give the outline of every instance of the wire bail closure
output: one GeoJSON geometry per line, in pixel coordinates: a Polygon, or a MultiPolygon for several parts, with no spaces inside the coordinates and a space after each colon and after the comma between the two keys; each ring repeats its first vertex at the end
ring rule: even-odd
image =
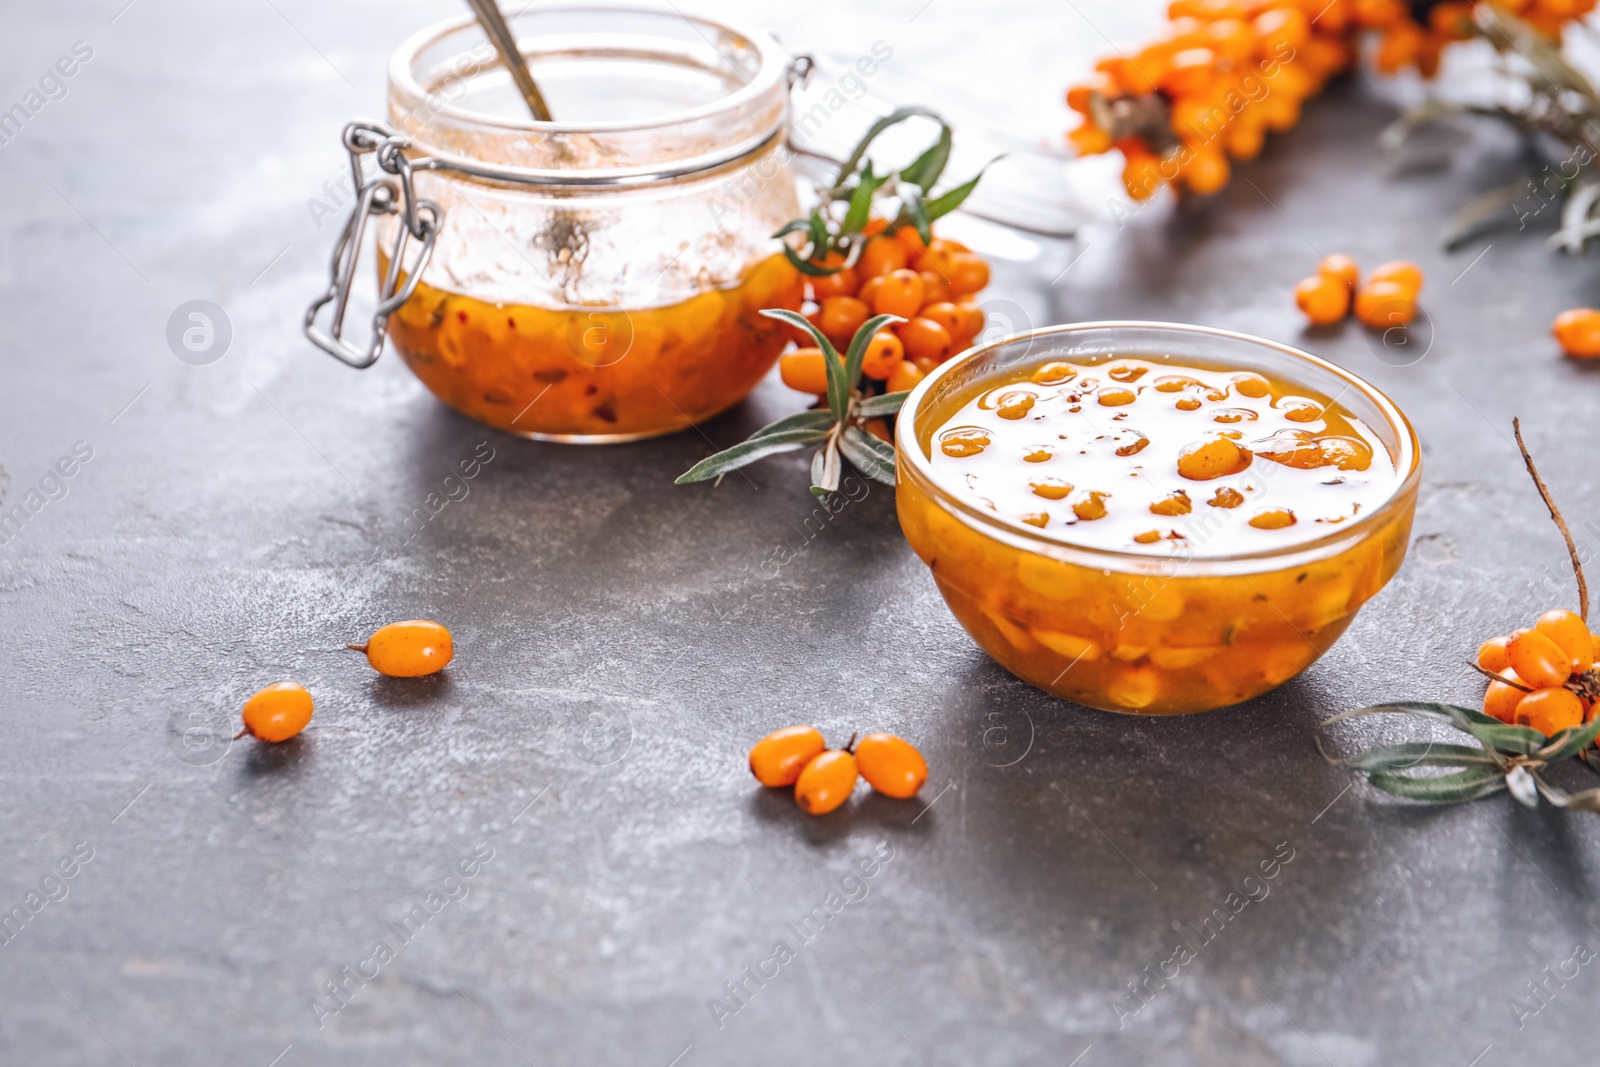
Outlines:
{"type": "Polygon", "coordinates": [[[364,369],[378,361],[386,337],[388,318],[412,296],[430,259],[445,214],[435,201],[417,198],[412,177],[413,165],[404,152],[411,142],[382,123],[357,119],[345,126],[342,137],[351,165],[356,201],[336,243],[330,265],[329,288],[307,307],[303,332],[316,346],[353,368],[364,369]],[[343,328],[369,215],[401,214],[402,225],[397,228],[387,270],[381,282],[369,340],[363,349],[343,338],[343,328]],[[366,154],[374,154],[380,173],[369,180],[363,176],[362,163],[366,154]],[[413,266],[403,269],[403,258],[412,239],[422,243],[413,266]],[[319,313],[329,302],[334,304],[331,322],[326,331],[316,323],[319,313]],[[399,282],[404,269],[404,286],[399,282]]]}

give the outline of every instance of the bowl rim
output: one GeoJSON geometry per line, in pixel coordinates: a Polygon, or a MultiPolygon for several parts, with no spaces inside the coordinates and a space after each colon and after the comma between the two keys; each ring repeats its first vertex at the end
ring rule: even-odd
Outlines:
{"type": "Polygon", "coordinates": [[[898,469],[911,472],[933,501],[976,531],[1024,550],[1117,572],[1148,572],[1177,564],[1198,569],[1198,576],[1278,570],[1324,558],[1361,540],[1389,522],[1395,511],[1413,500],[1421,477],[1422,453],[1416,431],[1401,409],[1382,391],[1358,375],[1293,346],[1259,336],[1221,328],[1155,320],[1098,320],[1048,326],[1017,332],[966,350],[938,367],[910,392],[896,421],[895,438],[898,469]],[[1128,329],[1164,331],[1180,336],[1200,335],[1270,349],[1295,362],[1307,363],[1344,381],[1347,387],[1361,391],[1383,414],[1400,445],[1394,464],[1398,475],[1385,500],[1357,521],[1317,538],[1268,549],[1222,554],[1156,554],[1081,544],[969,504],[946,489],[932,474],[931,461],[918,444],[914,427],[925,399],[944,377],[994,351],[1024,341],[1083,332],[1128,329]]]}

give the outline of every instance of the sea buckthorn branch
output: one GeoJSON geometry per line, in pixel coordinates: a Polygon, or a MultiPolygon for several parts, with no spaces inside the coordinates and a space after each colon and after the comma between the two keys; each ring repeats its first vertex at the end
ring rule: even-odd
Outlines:
{"type": "Polygon", "coordinates": [[[914,230],[924,245],[931,241],[931,223],[957,209],[975,189],[988,165],[967,181],[936,196],[932,193],[948,163],[953,143],[952,128],[934,111],[918,106],[900,108],[874,122],[840,165],[832,186],[818,190],[820,202],[807,218],[792,220],[773,236],[780,238],[803,233],[805,243],[798,249],[784,243],[783,253],[800,272],[816,278],[830,276],[856,263],[868,238],[885,229],[881,223],[876,230],[869,227],[876,199],[892,196],[899,204],[887,228],[891,232],[905,227],[914,230]],[[910,163],[896,171],[877,174],[868,153],[873,142],[885,131],[913,117],[929,118],[940,127],[935,142],[910,163]]]}
{"type": "Polygon", "coordinates": [[[897,414],[909,391],[869,395],[863,389],[863,368],[868,349],[881,328],[906,320],[891,314],[878,314],[859,327],[842,359],[823,330],[798,313],[784,309],[767,309],[762,314],[808,332],[816,342],[826,368],[827,383],[826,406],[785,417],[757,431],[744,442],[702,460],[675,481],[680,484],[712,480],[771,455],[794,451],[812,444],[821,444],[811,465],[812,492],[819,496],[839,489],[844,459],[869,478],[893,486],[895,459],[893,444],[865,432],[864,423],[897,414]]]}
{"type": "Polygon", "coordinates": [[[1537,106],[1503,116],[1572,141],[1579,127],[1592,139],[1594,109],[1585,104],[1574,111],[1560,97],[1570,91],[1594,98],[1582,76],[1559,55],[1562,27],[1594,9],[1594,0],[1173,0],[1162,36],[1136,53],[1102,59],[1091,78],[1068,89],[1067,104],[1084,119],[1067,137],[1082,155],[1119,150],[1124,156],[1123,180],[1130,197],[1147,200],[1164,183],[1201,196],[1221,190],[1231,175],[1231,163],[1251,160],[1261,151],[1266,132],[1287,130],[1298,122],[1302,104],[1356,62],[1365,38],[1377,37],[1371,62],[1383,74],[1413,66],[1424,78],[1433,78],[1446,45],[1476,37],[1486,38],[1501,54],[1526,57],[1537,106]]]}
{"type": "Polygon", "coordinates": [[[1329,761],[1366,774],[1371,785],[1401,797],[1437,803],[1456,803],[1477,799],[1505,789],[1526,806],[1536,807],[1541,796],[1555,807],[1600,812],[1600,788],[1570,794],[1544,779],[1546,768],[1575,757],[1600,772],[1600,751],[1593,747],[1600,732],[1600,638],[1587,628],[1588,593],[1581,560],[1568,526],[1535,465],[1514,418],[1514,434],[1526,468],[1567,545],[1578,588],[1580,611],[1552,610],[1541,615],[1535,625],[1483,643],[1471,668],[1491,679],[1481,711],[1455,705],[1425,702],[1398,702],[1344,712],[1325,721],[1323,727],[1346,718],[1383,713],[1409,714],[1449,724],[1479,741],[1478,747],[1417,741],[1380,747],[1345,758],[1330,757],[1317,738],[1317,748],[1329,761]],[[1447,775],[1420,776],[1403,773],[1414,768],[1461,768],[1447,775]]]}

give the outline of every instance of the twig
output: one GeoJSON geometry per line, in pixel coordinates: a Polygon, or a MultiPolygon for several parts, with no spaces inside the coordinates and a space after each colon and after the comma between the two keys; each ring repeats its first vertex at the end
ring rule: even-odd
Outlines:
{"type": "Polygon", "coordinates": [[[1513,418],[1514,435],[1527,469],[1551,516],[1565,540],[1577,582],[1579,597],[1580,616],[1587,622],[1589,612],[1589,596],[1585,575],[1573,537],[1568,526],[1537,469],[1521,434],[1519,418],[1513,418]]]}
{"type": "Polygon", "coordinates": [[[1490,679],[1520,690],[1526,693],[1530,693],[1534,690],[1525,685],[1484,668],[1480,665],[1469,661],[1468,665],[1481,674],[1490,679]]]}

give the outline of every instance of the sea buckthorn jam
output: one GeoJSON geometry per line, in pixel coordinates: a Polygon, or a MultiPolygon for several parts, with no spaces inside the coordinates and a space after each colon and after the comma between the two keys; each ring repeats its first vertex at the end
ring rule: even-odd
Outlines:
{"type": "MultiPolygon", "coordinates": [[[[1338,385],[1325,392],[1300,383],[1287,349],[1282,369],[1139,351],[1120,352],[987,360],[987,366],[932,381],[901,419],[899,513],[908,539],[930,568],[954,614],[984,649],[1010,671],[1051,693],[1102,709],[1153,714],[1206,710],[1246,700],[1295,676],[1331,646],[1364,603],[1393,576],[1405,553],[1415,498],[1415,451],[1402,416],[1364,384],[1359,395],[1382,403],[1368,422],[1342,403],[1338,385]]],[[[1193,329],[1142,324],[1152,339],[1193,329]]],[[[1328,381],[1340,372],[1302,355],[1328,381]]]]}
{"type": "Polygon", "coordinates": [[[421,283],[412,297],[391,319],[390,337],[410,368],[440,399],[468,416],[510,432],[547,436],[620,437],[652,435],[679,430],[718,414],[747,395],[771,368],[788,340],[781,325],[759,314],[763,308],[800,308],[802,277],[780,254],[752,267],[737,286],[706,291],[667,307],[622,310],[605,306],[556,308],[491,303],[421,283]]]}
{"type": "Polygon", "coordinates": [[[626,441],[678,431],[723,412],[752,390],[776,362],[790,335],[761,310],[802,308],[805,282],[774,234],[801,211],[786,135],[790,125],[791,57],[768,35],[671,10],[625,3],[605,6],[529,5],[511,18],[512,31],[556,118],[536,121],[470,14],[421,31],[401,45],[390,61],[387,122],[353,121],[342,135],[358,192],[336,247],[328,286],[308,308],[305,332],[318,347],[355,368],[372,366],[388,339],[430,391],[463,414],[522,436],[580,443],[626,441]],[[378,299],[365,341],[345,326],[351,290],[369,233],[377,251],[378,299]]]}
{"type": "Polygon", "coordinates": [[[1230,554],[1312,540],[1388,499],[1395,481],[1394,462],[1370,429],[1328,399],[1259,374],[1130,358],[1094,365],[1054,360],[989,386],[952,413],[935,433],[931,464],[935,479],[962,500],[1042,530],[1061,530],[1073,544],[1179,555],[1230,554]]]}

